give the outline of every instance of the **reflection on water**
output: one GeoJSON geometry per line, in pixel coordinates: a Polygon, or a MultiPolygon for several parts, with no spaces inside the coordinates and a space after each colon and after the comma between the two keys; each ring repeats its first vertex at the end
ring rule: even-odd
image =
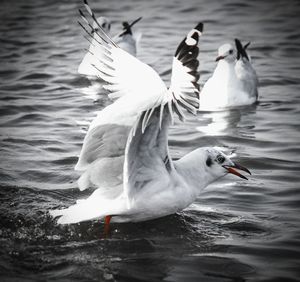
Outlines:
{"type": "Polygon", "coordinates": [[[235,108],[236,109],[225,109],[217,111],[201,112],[198,115],[198,123],[201,125],[196,127],[196,130],[200,131],[205,135],[215,136],[230,135],[238,134],[244,137],[249,138],[256,138],[253,129],[255,128],[254,119],[256,112],[256,105],[251,105],[251,106],[235,108]]]}
{"type": "Polygon", "coordinates": [[[230,112],[223,111],[219,111],[221,112],[208,113],[201,115],[201,119],[208,121],[206,122],[202,125],[197,127],[196,129],[203,133],[203,134],[215,136],[226,134],[226,130],[228,130],[229,123],[228,119],[230,115],[230,112]]]}
{"type": "Polygon", "coordinates": [[[91,81],[91,84],[85,87],[79,89],[79,92],[86,96],[89,100],[90,99],[94,101],[98,101],[97,100],[102,97],[99,97],[99,93],[101,93],[102,89],[102,83],[101,83],[97,81],[91,81]]]}

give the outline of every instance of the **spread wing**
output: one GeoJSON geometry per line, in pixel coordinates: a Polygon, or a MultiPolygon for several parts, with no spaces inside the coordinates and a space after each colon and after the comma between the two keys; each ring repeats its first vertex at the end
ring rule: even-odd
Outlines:
{"type": "Polygon", "coordinates": [[[195,113],[199,104],[199,86],[197,82],[199,78],[197,70],[199,63],[197,59],[199,50],[197,45],[201,34],[203,25],[199,23],[180,44],[175,54],[173,62],[171,85],[168,91],[170,99],[164,100],[160,105],[143,112],[138,119],[136,124],[132,129],[126,147],[124,166],[124,190],[127,196],[129,206],[131,201],[134,201],[136,196],[142,191],[157,189],[163,189],[167,186],[172,185],[175,180],[171,176],[174,171],[173,163],[169,153],[168,144],[168,129],[172,121],[173,112],[176,112],[182,120],[184,117],[181,107],[191,112],[195,113]]]}
{"type": "Polygon", "coordinates": [[[157,188],[163,187],[171,182],[170,174],[174,168],[169,154],[168,143],[168,129],[171,122],[171,109],[167,104],[158,106],[154,108],[150,118],[148,120],[146,128],[144,128],[144,120],[147,119],[147,112],[142,113],[136,125],[132,130],[127,144],[125,156],[124,169],[124,190],[127,196],[128,200],[132,201],[139,192],[153,186],[157,188]]]}
{"type": "MultiPolygon", "coordinates": [[[[83,190],[93,184],[99,187],[120,185],[111,180],[119,179],[122,183],[123,175],[123,165],[125,148],[129,132],[139,115],[144,112],[142,128],[146,128],[148,122],[157,106],[168,104],[171,113],[174,111],[178,113],[180,118],[184,118],[180,105],[193,112],[199,92],[196,70],[198,65],[195,61],[198,54],[197,43],[202,30],[202,24],[197,25],[188,35],[179,46],[174,59],[171,83],[169,91],[158,74],[149,66],[143,63],[118,47],[108,35],[102,29],[100,25],[95,30],[81,11],[82,20],[87,24],[87,28],[80,24],[91,37],[96,32],[99,38],[97,42],[101,56],[95,55],[95,60],[101,60],[101,68],[98,69],[99,77],[107,82],[106,89],[111,90],[111,97],[118,98],[115,102],[99,112],[97,116],[92,122],[85,138],[78,162],[75,169],[83,172],[79,182],[79,188],[83,190]]],[[[92,19],[97,23],[97,19],[85,0],[85,6],[92,19]]],[[[162,116],[160,116],[160,126],[162,123],[162,116]]]]}
{"type": "Polygon", "coordinates": [[[137,97],[142,95],[147,97],[151,97],[157,93],[161,94],[167,90],[166,86],[157,73],[149,66],[120,48],[104,31],[98,23],[96,17],[86,1],[84,0],[86,9],[94,23],[99,26],[95,29],[92,25],[82,11],[80,10],[80,15],[87,27],[86,27],[81,23],[79,23],[87,34],[92,38],[94,34],[98,35],[95,44],[97,52],[93,53],[93,57],[95,62],[93,65],[98,72],[98,77],[105,81],[108,84],[103,87],[111,92],[110,97],[113,98],[118,98],[125,95],[129,95],[132,97],[137,97]]]}
{"type": "MultiPolygon", "coordinates": [[[[95,32],[98,35],[96,43],[98,52],[93,54],[94,60],[98,60],[102,63],[94,66],[98,72],[98,76],[107,83],[106,88],[110,90],[112,97],[118,98],[115,102],[98,113],[97,117],[93,120],[85,137],[82,149],[75,169],[82,171],[82,175],[79,181],[79,188],[82,190],[87,188],[92,184],[99,186],[108,186],[112,185],[112,174],[108,180],[107,167],[112,166],[116,178],[120,179],[122,184],[123,160],[124,152],[128,134],[138,115],[143,111],[154,106],[159,103],[167,89],[164,83],[156,72],[149,66],[143,63],[118,47],[108,35],[104,32],[100,25],[96,30],[89,22],[81,10],[80,11],[82,18],[88,27],[81,25],[91,38],[95,32]]],[[[86,8],[94,22],[97,23],[97,19],[85,0],[86,8]]]]}
{"type": "Polygon", "coordinates": [[[203,28],[203,23],[199,23],[194,29],[193,28],[179,45],[176,51],[175,55],[173,59],[172,71],[171,84],[169,90],[171,91],[174,98],[173,100],[175,104],[174,110],[178,114],[179,118],[183,119],[185,117],[181,111],[179,105],[195,115],[199,106],[199,93],[200,88],[198,82],[199,78],[199,74],[198,70],[199,62],[198,58],[199,50],[198,44],[199,38],[202,34],[203,28]]]}

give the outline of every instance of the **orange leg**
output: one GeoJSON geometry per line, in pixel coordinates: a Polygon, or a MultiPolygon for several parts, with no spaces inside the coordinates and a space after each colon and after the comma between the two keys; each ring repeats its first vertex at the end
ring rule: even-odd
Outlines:
{"type": "Polygon", "coordinates": [[[107,235],[108,235],[110,228],[110,223],[112,216],[109,215],[105,217],[104,226],[104,234],[107,235]]]}

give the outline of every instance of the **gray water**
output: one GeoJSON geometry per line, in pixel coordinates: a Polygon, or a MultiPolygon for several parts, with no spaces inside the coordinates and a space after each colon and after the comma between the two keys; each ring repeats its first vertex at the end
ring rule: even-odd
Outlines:
{"type": "Polygon", "coordinates": [[[208,187],[193,205],[178,214],[147,222],[131,224],[112,224],[110,235],[103,237],[103,224],[97,221],[60,227],[48,214],[48,210],[73,204],[77,198],[86,197],[90,192],[81,193],[77,188],[78,175],[74,169],[88,125],[97,111],[110,103],[99,82],[91,82],[77,74],[77,68],[88,45],[78,24],[78,8],[82,8],[82,1],[39,1],[3,0],[0,11],[0,124],[1,128],[0,209],[0,281],[247,281],[300,281],[300,191],[299,187],[300,173],[299,163],[300,79],[300,1],[203,1],[114,1],[89,1],[97,15],[105,15],[113,21],[113,33],[118,33],[122,20],[132,20],[143,15],[143,19],[138,25],[143,35],[138,57],[154,67],[168,84],[170,79],[172,55],[185,34],[201,20],[205,23],[205,32],[200,42],[201,84],[205,82],[215,67],[216,50],[220,45],[237,37],[244,42],[252,41],[249,50],[260,81],[258,105],[217,112],[201,113],[184,124],[176,123],[169,134],[172,157],[177,158],[199,146],[214,145],[228,147],[238,154],[237,160],[253,172],[247,181],[228,176],[208,187]]]}

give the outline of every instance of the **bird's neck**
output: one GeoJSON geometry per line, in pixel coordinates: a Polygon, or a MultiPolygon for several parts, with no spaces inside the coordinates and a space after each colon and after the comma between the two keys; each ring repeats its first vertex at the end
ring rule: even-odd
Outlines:
{"type": "Polygon", "coordinates": [[[217,76],[221,78],[226,80],[230,76],[235,74],[234,63],[235,62],[229,62],[223,59],[219,61],[216,68],[214,72],[214,76],[217,76]]]}
{"type": "Polygon", "coordinates": [[[207,169],[206,162],[207,155],[204,148],[200,148],[191,152],[180,159],[174,162],[174,166],[177,172],[182,178],[189,188],[190,189],[195,189],[194,193],[198,195],[206,186],[215,180],[213,176],[209,173],[207,169]]]}
{"type": "Polygon", "coordinates": [[[241,90],[241,83],[237,76],[235,69],[235,63],[236,62],[232,61],[220,60],[214,74],[218,80],[218,84],[219,86],[225,94],[223,98],[227,100],[226,105],[229,105],[237,103],[236,102],[237,97],[238,97],[241,90]]]}

